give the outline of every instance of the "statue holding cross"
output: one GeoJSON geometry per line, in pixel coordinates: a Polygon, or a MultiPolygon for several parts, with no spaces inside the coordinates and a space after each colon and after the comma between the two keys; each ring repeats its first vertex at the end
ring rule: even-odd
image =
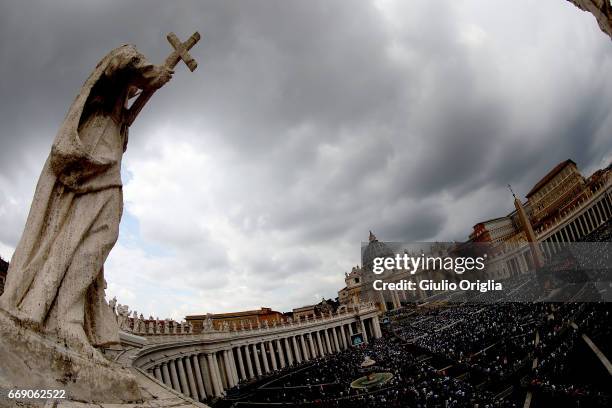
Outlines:
{"type": "Polygon", "coordinates": [[[113,50],[101,60],[84,84],[70,108],[52,145],[51,151],[40,175],[24,231],[10,263],[4,293],[0,298],[0,307],[15,318],[40,332],[64,340],[70,347],[91,353],[96,347],[119,343],[118,327],[104,296],[105,283],[103,269],[104,262],[116,242],[123,208],[121,171],[121,160],[126,147],[129,127],[153,93],[171,79],[175,65],[182,60],[192,72],[198,65],[188,52],[201,38],[197,32],[183,43],[171,32],[167,38],[174,49],[163,65],[153,65],[131,45],[125,45],[113,50]],[[129,100],[136,97],[130,107],[129,100]]]}

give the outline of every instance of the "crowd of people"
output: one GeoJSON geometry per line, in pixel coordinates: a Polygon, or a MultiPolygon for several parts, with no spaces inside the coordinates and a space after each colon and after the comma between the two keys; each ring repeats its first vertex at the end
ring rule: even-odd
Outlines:
{"type": "MultiPolygon", "coordinates": [[[[606,407],[612,404],[608,373],[588,343],[596,344],[604,355],[612,355],[612,316],[610,303],[565,301],[561,303],[525,301],[540,296],[548,296],[537,283],[538,275],[532,273],[511,277],[503,296],[495,300],[490,292],[481,294],[467,302],[439,296],[425,304],[408,304],[387,314],[389,323],[383,326],[383,337],[332,355],[279,371],[270,376],[230,391],[227,397],[214,407],[244,407],[281,406],[335,408],[371,407],[466,408],[494,408],[523,407],[526,396],[530,395],[532,407],[606,407]],[[351,388],[351,382],[366,374],[360,366],[367,355],[375,361],[375,371],[392,373],[391,380],[369,389],[351,388]]],[[[612,228],[608,222],[584,241],[612,240],[612,228]]],[[[611,253],[586,254],[597,262],[605,264],[611,253]]],[[[587,286],[576,285],[576,298],[587,286]]],[[[599,251],[601,247],[594,245],[589,251],[599,251]]]]}
{"type": "Polygon", "coordinates": [[[576,369],[575,358],[585,351],[581,335],[586,333],[603,346],[612,344],[610,307],[602,303],[500,303],[481,305],[470,304],[448,305],[437,304],[430,307],[405,307],[390,315],[391,319],[381,339],[277,373],[249,390],[223,401],[237,407],[251,407],[272,405],[350,408],[355,407],[517,407],[522,406],[526,392],[532,392],[535,400],[556,406],[578,406],[605,407],[610,403],[610,392],[604,387],[589,382],[595,372],[582,373],[578,382],[571,373],[576,369]],[[360,366],[367,355],[376,362],[376,371],[393,373],[392,380],[374,389],[362,390],[351,388],[350,383],[364,374],[360,366]]]}
{"type": "Polygon", "coordinates": [[[496,399],[492,393],[478,388],[466,381],[454,378],[438,368],[434,367],[429,359],[420,354],[411,352],[406,344],[390,330],[386,330],[384,336],[371,342],[316,361],[303,367],[276,376],[273,380],[261,385],[244,400],[237,398],[232,405],[238,407],[251,407],[276,404],[295,406],[338,407],[346,408],[359,407],[446,407],[450,408],[467,407],[518,407],[519,403],[496,399]],[[376,371],[393,373],[393,378],[379,387],[368,390],[355,389],[350,387],[351,382],[366,374],[359,368],[366,355],[376,362],[376,371]]]}

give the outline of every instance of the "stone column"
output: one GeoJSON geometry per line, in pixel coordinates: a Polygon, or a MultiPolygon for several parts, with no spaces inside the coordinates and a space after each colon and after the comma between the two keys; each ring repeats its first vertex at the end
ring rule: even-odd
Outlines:
{"type": "Polygon", "coordinates": [[[249,344],[245,345],[244,354],[246,360],[247,366],[248,378],[252,378],[255,376],[252,365],[249,344]]]}
{"type": "Polygon", "coordinates": [[[260,360],[258,354],[257,346],[256,344],[252,344],[253,359],[255,363],[256,372],[258,376],[261,376],[262,374],[260,363],[260,360]]]}
{"type": "Polygon", "coordinates": [[[230,361],[232,369],[232,372],[234,376],[235,385],[237,385],[240,381],[239,375],[238,373],[238,369],[236,365],[236,360],[233,352],[233,348],[229,350],[230,361]]]}
{"type": "Polygon", "coordinates": [[[602,203],[602,208],[607,219],[611,214],[612,216],[612,201],[607,193],[606,193],[602,199],[600,201],[601,205],[602,203]]]}
{"type": "Polygon", "coordinates": [[[182,392],[181,389],[177,373],[176,364],[176,360],[170,360],[168,364],[170,369],[170,373],[171,383],[172,387],[175,391],[182,392]]]}
{"type": "Polygon", "coordinates": [[[199,401],[199,395],[196,384],[194,376],[194,371],[189,357],[185,357],[184,364],[191,396],[195,401],[199,401]]]}
{"type": "Polygon", "coordinates": [[[169,370],[168,372],[168,367],[167,363],[162,363],[161,368],[162,375],[162,379],[165,385],[172,387],[172,385],[169,370]]]}
{"type": "Polygon", "coordinates": [[[375,337],[377,338],[381,338],[382,336],[382,332],[380,326],[380,322],[378,316],[376,316],[372,318],[372,322],[374,329],[375,337]]]}
{"type": "Polygon", "coordinates": [[[361,327],[362,331],[362,335],[364,343],[368,343],[368,339],[366,329],[364,322],[364,320],[360,318],[361,327]]]}
{"type": "Polygon", "coordinates": [[[193,395],[191,395],[188,382],[184,367],[183,360],[184,359],[180,358],[176,360],[176,364],[178,369],[179,380],[182,392],[184,394],[191,397],[193,395]]]}
{"type": "Polygon", "coordinates": [[[575,222],[576,226],[579,233],[579,238],[583,237],[585,234],[584,230],[580,221],[580,216],[578,216],[577,218],[576,216],[575,222]]]}
{"type": "Polygon", "coordinates": [[[606,216],[612,215],[612,201],[608,195],[609,194],[606,194],[602,201],[603,202],[605,211],[607,214],[606,216]]]}
{"type": "Polygon", "coordinates": [[[277,366],[276,357],[274,351],[273,342],[272,340],[268,342],[267,341],[267,346],[270,356],[270,358],[273,372],[274,371],[276,371],[278,367],[277,366]]]}
{"type": "Polygon", "coordinates": [[[310,360],[309,359],[309,353],[306,344],[306,340],[304,336],[306,335],[302,334],[299,338],[300,339],[301,351],[303,356],[303,360],[306,361],[310,360]]]}
{"type": "Polygon", "coordinates": [[[340,334],[342,341],[344,350],[348,349],[349,345],[347,340],[347,336],[344,323],[343,324],[339,326],[340,334]]]}
{"type": "Polygon", "coordinates": [[[221,350],[216,352],[217,368],[219,376],[219,380],[221,385],[222,390],[225,390],[231,388],[228,379],[228,374],[227,370],[225,366],[225,359],[224,352],[225,351],[221,350]]]}
{"type": "Polygon", "coordinates": [[[572,242],[575,242],[576,240],[573,227],[572,228],[572,224],[569,224],[567,227],[570,237],[572,242]]]}
{"type": "Polygon", "coordinates": [[[328,330],[327,328],[323,330],[326,348],[328,354],[332,354],[333,352],[329,336],[328,330]]]}
{"type": "Polygon", "coordinates": [[[386,302],[385,300],[384,293],[381,289],[381,291],[378,291],[379,296],[379,300],[382,306],[383,312],[386,312],[387,310],[386,302]]]}
{"type": "Polygon", "coordinates": [[[313,336],[313,334],[312,332],[308,334],[308,340],[310,347],[310,353],[311,359],[315,359],[317,356],[317,352],[316,354],[315,348],[313,336]]]}
{"type": "Polygon", "coordinates": [[[228,383],[228,388],[232,388],[236,385],[234,382],[234,377],[232,373],[232,369],[230,360],[229,351],[224,349],[223,353],[224,365],[226,373],[226,375],[228,383]]]}
{"type": "Polygon", "coordinates": [[[239,368],[240,375],[242,379],[247,379],[243,360],[242,355],[241,346],[238,346],[236,350],[237,352],[237,356],[239,368]]]}
{"type": "Polygon", "coordinates": [[[591,231],[591,227],[588,221],[587,217],[587,213],[588,212],[584,211],[581,217],[585,227],[585,235],[588,235],[591,231]]]}
{"type": "Polygon", "coordinates": [[[295,335],[291,337],[291,342],[292,344],[295,357],[296,360],[299,365],[302,362],[301,357],[301,350],[299,350],[299,347],[297,343],[295,335]]]}
{"type": "Polygon", "coordinates": [[[340,352],[341,350],[338,339],[335,326],[331,328],[332,332],[332,336],[335,349],[336,352],[340,352]]]}
{"type": "Polygon", "coordinates": [[[399,309],[400,305],[399,298],[396,291],[394,289],[391,293],[394,309],[399,309]]]}
{"type": "Polygon", "coordinates": [[[599,227],[601,224],[603,220],[599,210],[598,203],[595,203],[591,208],[593,215],[594,218],[596,223],[596,227],[599,227]]]}
{"type": "Polygon", "coordinates": [[[347,348],[348,349],[352,345],[351,341],[351,337],[349,333],[350,327],[352,325],[348,324],[347,325],[343,325],[342,329],[343,335],[344,335],[347,348]]]}
{"type": "Polygon", "coordinates": [[[211,370],[208,363],[206,359],[206,354],[198,354],[198,358],[201,370],[201,375],[204,382],[205,391],[206,391],[205,395],[210,396],[215,395],[214,389],[212,383],[212,377],[211,370]]]}
{"type": "Polygon", "coordinates": [[[260,344],[260,348],[263,365],[264,371],[266,373],[270,372],[270,370],[267,359],[268,360],[265,344],[266,343],[262,342],[260,344]]]}
{"type": "Polygon", "coordinates": [[[596,229],[595,228],[597,224],[595,222],[594,217],[593,217],[591,212],[590,209],[587,209],[586,213],[589,221],[592,228],[592,229],[596,229]]]}
{"type": "Polygon", "coordinates": [[[343,336],[341,330],[342,330],[342,326],[340,325],[333,328],[333,332],[338,342],[339,351],[346,349],[343,336]]]}
{"type": "Polygon", "coordinates": [[[605,219],[602,215],[599,205],[599,202],[597,202],[591,207],[593,208],[593,212],[595,216],[597,223],[598,227],[605,219]]]}
{"type": "Polygon", "coordinates": [[[325,354],[323,348],[321,336],[319,331],[317,329],[316,333],[316,337],[319,354],[319,356],[324,356],[325,354]]]}
{"type": "Polygon", "coordinates": [[[604,212],[601,200],[599,200],[595,205],[595,209],[597,210],[597,214],[599,214],[599,222],[602,223],[607,219],[607,218],[604,212]]]}
{"type": "Polygon", "coordinates": [[[289,366],[293,366],[293,359],[291,347],[289,341],[290,340],[286,337],[283,339],[285,348],[287,355],[287,361],[289,366]]]}
{"type": "Polygon", "coordinates": [[[571,238],[570,240],[567,230],[567,228],[560,229],[561,235],[563,238],[564,242],[571,242],[571,238]]]}
{"type": "Polygon", "coordinates": [[[206,354],[207,361],[211,377],[214,393],[215,396],[220,396],[222,393],[222,386],[220,381],[220,377],[218,374],[217,362],[215,357],[213,353],[209,353],[211,354],[206,354]]]}
{"type": "Polygon", "coordinates": [[[159,364],[158,366],[155,366],[153,372],[154,370],[154,375],[157,380],[161,382],[163,382],[163,381],[162,377],[161,372],[159,364]]]}
{"type": "Polygon", "coordinates": [[[280,369],[281,369],[285,368],[286,364],[285,363],[285,359],[282,344],[282,340],[280,339],[276,339],[278,340],[275,340],[277,348],[278,355],[279,357],[280,369]]]}
{"type": "Polygon", "coordinates": [[[192,355],[191,357],[193,369],[194,371],[197,388],[199,396],[200,396],[200,400],[205,400],[207,395],[205,389],[204,380],[203,382],[202,372],[197,355],[192,355]]]}

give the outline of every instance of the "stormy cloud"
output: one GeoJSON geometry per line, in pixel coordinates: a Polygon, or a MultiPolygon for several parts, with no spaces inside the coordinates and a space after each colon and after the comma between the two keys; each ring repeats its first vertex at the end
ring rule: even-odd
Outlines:
{"type": "Polygon", "coordinates": [[[200,66],[194,73],[179,65],[172,81],[155,95],[130,131],[130,142],[123,164],[125,207],[120,239],[105,265],[109,294],[147,315],[174,316],[269,306],[283,311],[336,295],[346,271],[359,262],[360,243],[372,229],[383,240],[465,240],[475,222],[510,212],[513,203],[505,185],[509,183],[523,196],[540,177],[559,162],[572,157],[586,175],[611,161],[612,41],[601,32],[592,16],[561,0],[526,1],[328,1],[93,1],[0,1],[0,146],[0,256],[10,257],[24,226],[37,177],[67,108],[92,68],[110,49],[131,42],[153,62],[161,62],[170,50],[164,35],[172,30],[183,39],[198,29],[203,39],[192,51],[200,66]]]}

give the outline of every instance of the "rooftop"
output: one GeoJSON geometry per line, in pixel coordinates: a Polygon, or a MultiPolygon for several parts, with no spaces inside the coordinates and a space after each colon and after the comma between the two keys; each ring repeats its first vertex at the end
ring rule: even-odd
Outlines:
{"type": "Polygon", "coordinates": [[[216,319],[236,317],[240,317],[256,315],[279,314],[281,312],[274,311],[270,308],[262,308],[258,310],[253,310],[234,312],[222,313],[214,314],[192,315],[186,316],[186,320],[204,319],[209,317],[212,319],[216,319]]]}
{"type": "Polygon", "coordinates": [[[574,161],[570,159],[567,159],[556,166],[539,181],[535,185],[529,192],[526,196],[528,198],[532,196],[551,180],[560,172],[566,167],[571,164],[576,165],[574,161]]]}

